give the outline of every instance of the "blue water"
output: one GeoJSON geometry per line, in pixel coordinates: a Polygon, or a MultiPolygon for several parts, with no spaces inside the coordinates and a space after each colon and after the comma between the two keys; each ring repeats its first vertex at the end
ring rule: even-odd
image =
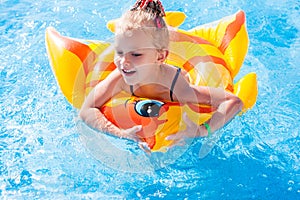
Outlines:
{"type": "Polygon", "coordinates": [[[76,121],[77,111],[66,100],[57,85],[47,58],[44,42],[45,27],[53,26],[63,34],[72,37],[104,40],[112,36],[104,26],[109,19],[117,18],[133,2],[88,0],[82,1],[76,0],[72,1],[62,0],[56,1],[0,0],[0,129],[0,199],[196,199],[300,199],[300,140],[299,136],[300,118],[300,19],[300,4],[298,0],[282,1],[261,0],[240,2],[235,0],[205,0],[201,1],[191,0],[174,1],[168,0],[163,1],[166,10],[177,10],[186,12],[188,17],[181,28],[188,29],[197,25],[213,21],[242,9],[246,12],[250,43],[249,51],[242,69],[237,79],[252,71],[257,72],[259,85],[259,95],[255,107],[244,115],[236,118],[219,132],[220,137],[212,147],[211,151],[203,158],[199,157],[200,149],[210,141],[203,139],[194,140],[188,147],[179,147],[164,155],[156,154],[149,158],[132,143],[101,135],[96,136],[91,134],[91,138],[101,140],[101,145],[81,134],[85,129],[76,121]]]}

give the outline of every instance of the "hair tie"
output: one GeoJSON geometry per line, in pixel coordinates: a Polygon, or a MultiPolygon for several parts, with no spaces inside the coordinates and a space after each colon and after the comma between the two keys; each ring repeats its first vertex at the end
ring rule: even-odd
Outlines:
{"type": "Polygon", "coordinates": [[[158,29],[162,28],[162,25],[159,18],[157,16],[155,19],[156,25],[158,29]]]}
{"type": "Polygon", "coordinates": [[[157,16],[164,17],[165,15],[164,9],[161,2],[158,0],[137,0],[137,2],[136,2],[131,10],[131,11],[136,10],[146,10],[144,11],[150,12],[156,15],[157,16]]]}

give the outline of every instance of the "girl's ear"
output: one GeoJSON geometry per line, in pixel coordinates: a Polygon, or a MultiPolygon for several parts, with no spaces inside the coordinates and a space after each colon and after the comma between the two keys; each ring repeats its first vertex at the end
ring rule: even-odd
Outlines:
{"type": "Polygon", "coordinates": [[[160,62],[164,62],[166,59],[169,53],[169,51],[167,50],[159,50],[158,53],[158,61],[160,62]]]}

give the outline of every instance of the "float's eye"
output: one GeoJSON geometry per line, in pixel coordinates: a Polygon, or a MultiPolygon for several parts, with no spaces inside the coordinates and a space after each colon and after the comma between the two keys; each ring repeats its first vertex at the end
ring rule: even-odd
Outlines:
{"type": "Polygon", "coordinates": [[[138,114],[145,117],[156,117],[160,114],[159,113],[161,107],[164,103],[159,101],[153,100],[141,100],[143,101],[138,101],[135,106],[135,109],[138,114]]]}

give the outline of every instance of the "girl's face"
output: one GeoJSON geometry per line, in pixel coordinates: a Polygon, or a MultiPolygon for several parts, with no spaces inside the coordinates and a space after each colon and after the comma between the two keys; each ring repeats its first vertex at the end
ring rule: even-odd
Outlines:
{"type": "Polygon", "coordinates": [[[124,79],[127,84],[132,85],[140,83],[148,83],[155,80],[159,72],[159,67],[165,59],[162,52],[157,50],[154,46],[150,37],[144,31],[140,30],[135,30],[131,31],[127,31],[125,34],[117,35],[115,41],[115,57],[114,61],[124,79]]]}

